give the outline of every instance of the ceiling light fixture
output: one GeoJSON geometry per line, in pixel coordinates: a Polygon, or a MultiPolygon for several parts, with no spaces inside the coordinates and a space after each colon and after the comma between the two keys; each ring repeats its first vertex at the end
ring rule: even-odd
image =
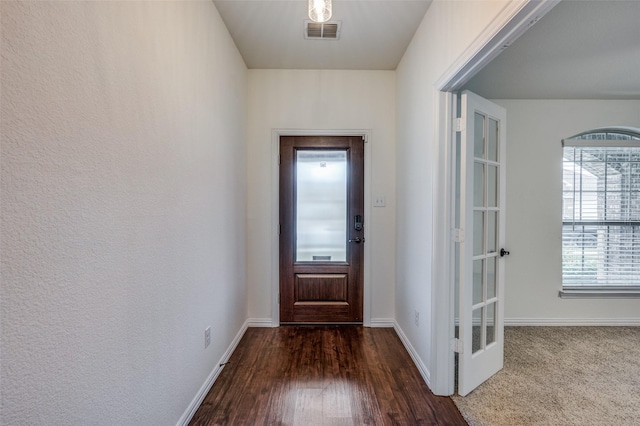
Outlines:
{"type": "Polygon", "coordinates": [[[308,13],[310,20],[320,23],[330,21],[332,14],[332,5],[331,0],[308,0],[308,13]]]}

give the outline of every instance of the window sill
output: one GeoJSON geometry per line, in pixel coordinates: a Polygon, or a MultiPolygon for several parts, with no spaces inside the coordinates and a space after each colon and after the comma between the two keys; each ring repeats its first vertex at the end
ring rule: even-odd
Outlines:
{"type": "Polygon", "coordinates": [[[604,289],[600,288],[594,289],[585,288],[577,289],[564,289],[559,292],[559,297],[567,299],[627,299],[640,298],[640,287],[635,287],[630,289],[604,289]]]}

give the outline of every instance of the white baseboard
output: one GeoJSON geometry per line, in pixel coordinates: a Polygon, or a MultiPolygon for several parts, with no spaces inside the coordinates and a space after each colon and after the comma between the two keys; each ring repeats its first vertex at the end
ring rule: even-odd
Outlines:
{"type": "Polygon", "coordinates": [[[274,325],[272,318],[249,318],[248,320],[247,318],[247,323],[248,327],[276,327],[279,325],[277,324],[274,325]]]}
{"type": "Polygon", "coordinates": [[[390,328],[394,327],[396,321],[392,318],[373,318],[370,320],[370,324],[369,326],[373,328],[390,328]]]}
{"type": "Polygon", "coordinates": [[[249,321],[247,319],[221,358],[219,362],[216,363],[214,368],[182,416],[177,423],[177,426],[187,426],[209,391],[222,370],[221,364],[226,363],[240,341],[247,329],[249,321]]]}
{"type": "Polygon", "coordinates": [[[507,326],[640,326],[640,318],[505,318],[504,325],[507,326]]]}
{"type": "Polygon", "coordinates": [[[393,327],[402,342],[427,385],[431,390],[430,375],[429,371],[426,367],[411,344],[409,340],[402,330],[398,323],[394,319],[393,323],[393,327]]]}

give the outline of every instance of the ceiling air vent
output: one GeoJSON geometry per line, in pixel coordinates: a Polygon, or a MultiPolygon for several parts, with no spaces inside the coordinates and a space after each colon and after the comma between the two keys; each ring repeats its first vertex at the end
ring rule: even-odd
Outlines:
{"type": "Polygon", "coordinates": [[[305,39],[314,39],[335,40],[339,39],[340,33],[341,23],[340,21],[320,23],[312,22],[314,21],[305,20],[305,29],[304,33],[305,39]]]}

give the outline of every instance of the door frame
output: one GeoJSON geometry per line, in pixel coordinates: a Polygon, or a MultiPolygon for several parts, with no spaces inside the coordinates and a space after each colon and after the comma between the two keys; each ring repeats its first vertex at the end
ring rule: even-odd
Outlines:
{"type": "Polygon", "coordinates": [[[461,90],[468,81],[541,18],[560,2],[560,0],[523,0],[509,2],[491,23],[440,77],[433,85],[437,91],[434,97],[436,116],[435,125],[436,145],[434,155],[436,162],[433,175],[434,209],[433,215],[432,310],[432,321],[434,325],[431,340],[430,389],[437,395],[449,396],[455,392],[455,364],[454,339],[455,317],[455,257],[453,239],[453,230],[455,223],[455,152],[456,130],[453,123],[457,112],[456,92],[461,90]]]}
{"type": "MultiPolygon", "coordinates": [[[[370,193],[372,172],[371,167],[371,129],[349,129],[345,130],[331,129],[289,129],[273,128],[271,134],[271,192],[270,196],[271,204],[271,291],[272,319],[271,326],[276,327],[280,326],[279,303],[279,242],[280,238],[279,231],[279,178],[280,136],[362,136],[365,142],[364,147],[364,207],[365,221],[371,217],[371,197],[370,193]]],[[[364,226],[364,238],[368,241],[364,246],[363,283],[363,326],[371,327],[371,307],[370,240],[371,226],[364,226]]]]}

